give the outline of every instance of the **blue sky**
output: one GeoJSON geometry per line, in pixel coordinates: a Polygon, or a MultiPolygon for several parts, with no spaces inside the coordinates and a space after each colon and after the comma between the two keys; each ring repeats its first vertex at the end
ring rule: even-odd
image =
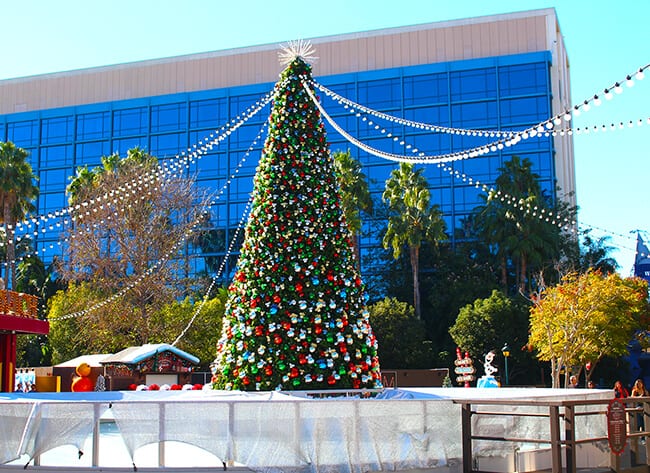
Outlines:
{"type": "MultiPolygon", "coordinates": [[[[650,1],[630,0],[624,3],[596,0],[535,1],[467,0],[456,2],[441,0],[330,0],[326,2],[193,0],[129,0],[81,1],[22,0],[2,3],[0,80],[25,76],[217,50],[285,42],[292,39],[307,38],[549,7],[556,9],[570,61],[573,103],[579,103],[650,62],[647,20],[650,16],[650,1]]],[[[649,152],[650,124],[628,130],[575,136],[577,191],[580,223],[594,227],[593,235],[610,235],[622,275],[629,275],[634,261],[634,230],[650,231],[646,191],[649,152]]],[[[650,76],[649,78],[575,119],[575,126],[582,127],[650,118],[650,76]]]]}

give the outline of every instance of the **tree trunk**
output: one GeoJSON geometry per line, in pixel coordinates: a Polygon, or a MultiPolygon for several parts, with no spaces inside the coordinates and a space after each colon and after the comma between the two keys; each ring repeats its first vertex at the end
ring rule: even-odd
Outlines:
{"type": "Polygon", "coordinates": [[[354,258],[356,262],[356,268],[360,273],[361,267],[360,244],[359,239],[360,241],[360,236],[356,233],[350,235],[350,241],[354,258]]]}
{"type": "Polygon", "coordinates": [[[421,319],[420,297],[419,282],[419,246],[411,246],[410,249],[410,257],[412,270],[413,282],[413,301],[415,312],[416,318],[421,319]]]}
{"type": "Polygon", "coordinates": [[[526,280],[527,262],[526,256],[525,254],[521,256],[520,268],[519,277],[519,282],[518,286],[519,292],[523,294],[525,287],[526,280]]]}
{"type": "Polygon", "coordinates": [[[551,361],[551,368],[552,384],[552,388],[558,388],[560,384],[560,375],[559,364],[556,358],[552,358],[551,361]]]}
{"type": "Polygon", "coordinates": [[[503,256],[501,260],[501,282],[504,292],[507,296],[508,293],[507,286],[507,264],[505,256],[503,256]]]}

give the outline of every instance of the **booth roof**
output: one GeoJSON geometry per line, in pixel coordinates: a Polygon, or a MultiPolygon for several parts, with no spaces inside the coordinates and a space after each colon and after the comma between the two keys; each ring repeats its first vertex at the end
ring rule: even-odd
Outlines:
{"type": "Polygon", "coordinates": [[[144,344],[146,345],[129,347],[113,355],[110,355],[100,361],[101,365],[119,363],[124,364],[136,364],[155,355],[155,354],[169,351],[182,358],[193,363],[197,364],[201,361],[196,357],[173,346],[168,344],[144,344]]]}
{"type": "Polygon", "coordinates": [[[93,354],[89,355],[83,355],[66,361],[54,366],[58,368],[61,367],[76,367],[82,363],[86,363],[92,367],[99,367],[103,366],[100,363],[107,357],[114,356],[111,354],[93,354]]]}

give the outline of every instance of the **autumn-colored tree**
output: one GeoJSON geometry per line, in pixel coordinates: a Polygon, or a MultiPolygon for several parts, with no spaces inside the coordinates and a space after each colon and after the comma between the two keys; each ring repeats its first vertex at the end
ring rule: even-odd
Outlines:
{"type": "MultiPolygon", "coordinates": [[[[534,298],[534,305],[531,309],[529,344],[536,350],[538,359],[551,362],[553,387],[560,387],[560,372],[563,367],[582,366],[589,360],[592,364],[592,370],[603,356],[620,356],[626,353],[627,345],[637,330],[641,327],[649,312],[647,283],[641,279],[629,278],[625,279],[614,273],[605,276],[596,271],[589,271],[583,274],[571,273],[564,276],[559,284],[541,291],[534,298]]],[[[565,369],[565,387],[569,376],[569,369],[565,369]]]]}

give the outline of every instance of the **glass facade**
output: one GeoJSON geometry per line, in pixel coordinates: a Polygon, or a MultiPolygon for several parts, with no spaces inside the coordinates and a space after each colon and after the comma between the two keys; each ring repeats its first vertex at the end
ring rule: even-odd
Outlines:
{"type": "MultiPolygon", "coordinates": [[[[78,166],[99,166],[102,156],[140,146],[162,161],[173,158],[240,114],[271,90],[273,83],[251,85],[5,115],[0,116],[0,141],[11,140],[30,153],[30,162],[39,179],[40,195],[37,205],[38,215],[51,214],[66,207],[65,188],[78,166]]],[[[404,67],[315,78],[320,83],[348,99],[373,109],[407,119],[441,126],[490,130],[527,128],[551,117],[550,53],[541,52],[508,56],[404,67]]],[[[211,223],[225,241],[213,254],[203,254],[192,247],[187,250],[190,273],[211,272],[215,261],[220,260],[240,219],[253,186],[253,179],[264,136],[241,167],[240,162],[267,119],[269,111],[268,106],[192,165],[188,172],[197,176],[199,185],[216,191],[225,186],[223,194],[213,205],[211,223]],[[239,165],[236,177],[226,186],[226,181],[239,165]]],[[[531,160],[544,188],[554,196],[555,180],[553,140],[547,137],[535,137],[479,158],[453,162],[445,169],[434,164],[424,165],[433,201],[443,210],[450,237],[463,218],[481,203],[478,188],[452,175],[455,170],[488,185],[493,183],[502,164],[514,154],[531,160]]],[[[374,117],[358,116],[331,99],[323,97],[323,105],[336,122],[352,135],[373,147],[398,154],[413,155],[409,150],[415,147],[429,155],[448,153],[484,144],[491,139],[464,135],[435,133],[390,122],[382,123],[383,135],[372,122],[374,117]],[[399,136],[398,140],[386,139],[387,132],[399,136]]],[[[397,164],[374,156],[356,148],[327,125],[331,151],[348,150],[363,164],[374,197],[380,200],[386,180],[397,164]]],[[[62,252],[57,231],[39,232],[36,242],[39,253],[47,263],[62,252]]],[[[362,237],[361,247],[364,252],[381,245],[375,237],[362,237]]],[[[226,274],[232,271],[236,258],[232,256],[226,274]]]]}

